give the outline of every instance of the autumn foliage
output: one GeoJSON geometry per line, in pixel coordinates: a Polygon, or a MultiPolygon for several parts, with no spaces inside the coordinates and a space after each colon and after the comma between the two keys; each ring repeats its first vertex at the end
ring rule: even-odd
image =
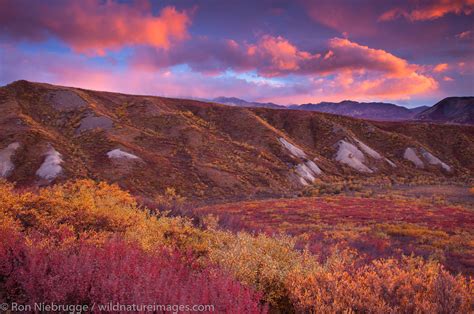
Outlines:
{"type": "Polygon", "coordinates": [[[356,312],[373,313],[467,313],[471,310],[472,302],[473,282],[468,283],[462,276],[453,277],[437,263],[431,262],[425,263],[421,258],[405,257],[400,260],[390,259],[374,261],[370,264],[355,268],[351,265],[351,259],[346,256],[340,256],[335,259],[329,259],[325,265],[299,265],[287,276],[287,284],[291,298],[297,308],[302,311],[309,312],[339,313],[349,309],[356,312]]]}
{"type": "MultiPolygon", "coordinates": [[[[72,182],[32,191],[17,191],[8,183],[0,183],[0,302],[58,302],[84,304],[115,302],[126,303],[214,304],[217,312],[240,313],[259,313],[267,310],[285,312],[468,312],[472,308],[473,282],[466,277],[448,272],[441,264],[418,257],[384,258],[367,261],[357,251],[333,247],[324,259],[307,250],[297,249],[299,239],[283,234],[252,234],[244,232],[235,233],[219,229],[215,218],[207,217],[201,227],[195,227],[187,218],[166,216],[138,205],[132,196],[115,186],[86,180],[72,182]]],[[[394,229],[390,232],[407,232],[394,229]]]]}
{"type": "Polygon", "coordinates": [[[53,302],[67,304],[106,304],[110,302],[118,302],[122,304],[166,304],[213,305],[218,312],[260,313],[267,311],[260,303],[260,295],[251,288],[243,285],[211,263],[204,265],[197,261],[195,252],[185,249],[185,240],[181,241],[180,237],[194,238],[186,222],[176,219],[162,218],[158,220],[149,216],[137,207],[131,196],[114,186],[81,181],[31,193],[15,194],[9,185],[4,185],[0,194],[1,221],[0,234],[0,301],[28,303],[35,302],[53,302]],[[153,234],[138,241],[146,228],[151,233],[160,229],[159,234],[153,234]]]}
{"type": "Polygon", "coordinates": [[[179,253],[162,250],[147,252],[136,246],[121,240],[109,240],[100,247],[84,242],[57,250],[51,247],[33,246],[24,243],[19,239],[4,241],[8,238],[2,238],[0,245],[2,288],[0,298],[5,301],[29,303],[34,302],[53,302],[67,304],[106,304],[112,301],[124,304],[212,304],[217,311],[228,312],[236,311],[248,313],[260,313],[259,296],[250,289],[243,286],[214,267],[197,267],[193,259],[179,253]]]}
{"type": "Polygon", "coordinates": [[[474,214],[472,210],[458,206],[436,204],[405,199],[362,198],[341,196],[252,201],[203,207],[196,210],[198,214],[205,216],[210,214],[216,217],[221,226],[237,231],[259,232],[271,235],[281,232],[292,235],[298,248],[305,248],[324,259],[336,248],[350,248],[357,251],[359,255],[369,261],[381,258],[399,258],[403,255],[414,255],[437,260],[453,273],[462,273],[470,276],[474,276],[474,246],[474,214]]]}

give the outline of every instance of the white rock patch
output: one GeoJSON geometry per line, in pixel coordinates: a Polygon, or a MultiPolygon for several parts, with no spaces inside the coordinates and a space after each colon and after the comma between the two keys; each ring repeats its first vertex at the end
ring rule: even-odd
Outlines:
{"type": "Polygon", "coordinates": [[[58,176],[62,171],[62,167],[59,165],[63,162],[61,154],[52,147],[46,152],[46,153],[44,162],[36,172],[36,175],[44,179],[52,180],[58,176]]]}
{"type": "Polygon", "coordinates": [[[373,171],[364,164],[365,158],[364,154],[355,146],[352,144],[343,140],[338,142],[338,150],[335,159],[339,162],[347,165],[361,172],[372,173],[373,171]]]}
{"type": "Polygon", "coordinates": [[[14,169],[14,165],[11,159],[13,156],[15,152],[20,146],[19,142],[15,142],[10,144],[5,148],[1,150],[0,151],[0,177],[8,177],[14,169]]]}
{"type": "Polygon", "coordinates": [[[394,163],[390,160],[387,158],[385,158],[385,160],[388,164],[394,168],[396,168],[397,167],[395,163],[394,163]]]}
{"type": "Polygon", "coordinates": [[[293,157],[301,158],[307,161],[305,161],[299,164],[295,167],[295,171],[301,184],[308,185],[314,182],[316,176],[321,174],[322,170],[318,167],[316,163],[310,160],[307,160],[307,155],[302,149],[292,144],[283,138],[279,138],[280,143],[288,150],[293,157]]]}
{"type": "Polygon", "coordinates": [[[305,163],[307,167],[309,167],[314,174],[318,175],[322,174],[322,171],[313,161],[309,160],[305,163]]]}
{"type": "Polygon", "coordinates": [[[307,186],[308,182],[311,183],[316,179],[313,172],[309,167],[302,163],[303,164],[298,164],[296,167],[296,172],[300,177],[303,180],[299,180],[303,183],[303,181],[306,183],[307,186]]]}
{"type": "Polygon", "coordinates": [[[408,147],[405,151],[403,157],[407,160],[412,162],[416,167],[420,168],[424,168],[424,164],[422,160],[418,157],[414,148],[408,147]]]}
{"type": "Polygon", "coordinates": [[[140,159],[139,157],[130,153],[123,151],[120,149],[115,149],[113,150],[108,152],[107,155],[109,158],[114,159],[140,159]]]}
{"type": "Polygon", "coordinates": [[[322,174],[322,170],[312,161],[308,160],[307,162],[301,163],[296,166],[296,172],[299,177],[300,182],[304,185],[309,185],[307,184],[313,183],[318,175],[322,174]]]}
{"type": "Polygon", "coordinates": [[[421,151],[422,155],[429,164],[434,165],[438,165],[442,167],[445,170],[449,172],[451,171],[451,167],[429,152],[424,149],[421,149],[421,151]]]}
{"type": "Polygon", "coordinates": [[[363,151],[371,157],[375,159],[382,159],[382,156],[376,151],[364,143],[357,139],[354,139],[355,141],[362,150],[363,151]]]}
{"type": "Polygon", "coordinates": [[[290,152],[292,156],[302,158],[306,158],[306,155],[304,151],[300,148],[292,144],[285,139],[283,138],[279,138],[280,143],[290,152]]]}

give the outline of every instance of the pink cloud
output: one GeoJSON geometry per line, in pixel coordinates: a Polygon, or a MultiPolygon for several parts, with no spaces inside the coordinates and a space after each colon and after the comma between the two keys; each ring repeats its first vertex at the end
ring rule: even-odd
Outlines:
{"type": "Polygon", "coordinates": [[[409,74],[417,70],[417,66],[409,64],[407,61],[381,49],[376,49],[356,43],[344,38],[334,38],[329,40],[329,46],[328,48],[331,53],[331,58],[324,58],[324,60],[316,62],[315,66],[315,70],[319,72],[332,72],[343,69],[348,70],[360,70],[375,71],[394,76],[401,76],[409,74]]]}
{"type": "Polygon", "coordinates": [[[427,92],[437,88],[437,84],[435,80],[423,72],[423,67],[408,62],[384,50],[371,48],[357,43],[345,38],[333,38],[329,40],[326,50],[318,53],[313,53],[302,50],[281,36],[274,37],[269,35],[263,35],[255,44],[239,43],[233,40],[228,40],[216,42],[205,38],[179,45],[170,51],[158,51],[150,49],[139,52],[132,62],[135,66],[152,71],[186,63],[192,70],[216,76],[228,70],[240,72],[254,71],[263,77],[285,77],[289,75],[296,75],[304,77],[320,77],[337,76],[339,87],[357,89],[361,94],[374,95],[404,95],[403,97],[427,92]]]}
{"type": "Polygon", "coordinates": [[[462,32],[456,35],[455,37],[462,40],[469,39],[472,37],[472,31],[466,31],[462,32]]]}
{"type": "Polygon", "coordinates": [[[301,51],[282,36],[274,37],[265,34],[256,45],[250,45],[247,49],[247,53],[249,57],[254,59],[254,63],[257,67],[261,67],[260,71],[268,76],[277,76],[284,72],[298,72],[300,69],[300,65],[303,60],[311,59],[313,57],[309,52],[301,51]]]}
{"type": "Polygon", "coordinates": [[[405,8],[393,8],[383,13],[379,18],[380,21],[389,21],[394,20],[400,17],[403,17],[411,21],[421,21],[432,20],[440,18],[447,14],[452,13],[459,15],[461,14],[470,15],[474,9],[474,0],[435,0],[437,1],[426,2],[422,2],[414,8],[409,9],[405,8]]]}
{"type": "Polygon", "coordinates": [[[448,68],[449,67],[447,63],[442,63],[437,65],[436,65],[433,70],[434,72],[438,73],[446,71],[448,68]]]}
{"type": "Polygon", "coordinates": [[[255,81],[251,81],[234,76],[210,76],[197,72],[189,72],[177,73],[167,68],[151,70],[131,66],[125,69],[101,66],[89,62],[85,55],[66,55],[48,52],[38,54],[22,51],[12,46],[1,46],[0,63],[6,65],[0,74],[0,81],[7,82],[18,79],[24,79],[85,88],[137,94],[146,94],[185,98],[196,97],[208,99],[223,95],[233,95],[252,100],[272,101],[284,104],[303,102],[313,102],[327,100],[339,101],[343,99],[366,100],[384,100],[410,98],[433,87],[436,83],[420,75],[414,74],[403,77],[391,77],[372,72],[352,70],[342,70],[330,75],[302,75],[299,80],[277,84],[267,83],[264,78],[255,81]]]}
{"type": "Polygon", "coordinates": [[[372,3],[369,5],[360,4],[356,1],[345,1],[323,0],[313,1],[309,0],[300,0],[302,3],[309,17],[318,23],[330,28],[338,31],[345,37],[356,34],[373,35],[378,31],[374,24],[381,1],[372,3]]]}
{"type": "Polygon", "coordinates": [[[4,35],[8,35],[15,39],[26,39],[38,41],[47,39],[49,35],[55,36],[66,43],[77,52],[104,55],[106,50],[114,50],[131,45],[148,45],[160,48],[169,48],[172,42],[182,40],[187,37],[187,29],[190,23],[190,18],[188,12],[179,12],[173,7],[169,6],[162,9],[157,17],[153,15],[148,1],[135,1],[130,4],[126,4],[109,1],[92,0],[72,1],[54,1],[48,4],[40,1],[6,0],[0,2],[0,22],[4,35]]]}

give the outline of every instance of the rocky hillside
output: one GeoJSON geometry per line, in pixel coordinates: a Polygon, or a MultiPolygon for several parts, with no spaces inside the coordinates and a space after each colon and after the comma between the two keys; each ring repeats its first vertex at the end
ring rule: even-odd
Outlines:
{"type": "Polygon", "coordinates": [[[443,123],[473,124],[474,124],[474,97],[449,97],[442,100],[432,107],[416,115],[416,119],[424,121],[429,121],[443,123]]]}
{"type": "Polygon", "coordinates": [[[153,196],[170,186],[190,198],[223,198],[294,194],[318,178],[330,180],[334,176],[350,176],[367,177],[384,175],[411,177],[417,175],[444,177],[470,177],[474,169],[471,158],[474,154],[474,127],[420,123],[374,122],[315,112],[232,107],[190,100],[128,95],[21,81],[0,88],[0,175],[22,186],[41,185],[64,181],[69,178],[90,178],[119,183],[123,187],[142,195],[153,196]]]}

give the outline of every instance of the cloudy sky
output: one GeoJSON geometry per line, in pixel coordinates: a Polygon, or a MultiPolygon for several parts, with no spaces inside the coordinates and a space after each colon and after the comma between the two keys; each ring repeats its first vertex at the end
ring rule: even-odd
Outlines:
{"type": "Polygon", "coordinates": [[[393,1],[367,0],[341,1],[337,0],[305,1],[227,1],[223,0],[181,1],[43,0],[0,0],[0,84],[4,85],[19,79],[130,93],[182,97],[211,98],[219,96],[232,96],[255,101],[270,101],[284,105],[288,104],[351,99],[361,101],[387,101],[407,106],[432,105],[443,97],[472,95],[474,88],[474,0],[393,1]]]}

